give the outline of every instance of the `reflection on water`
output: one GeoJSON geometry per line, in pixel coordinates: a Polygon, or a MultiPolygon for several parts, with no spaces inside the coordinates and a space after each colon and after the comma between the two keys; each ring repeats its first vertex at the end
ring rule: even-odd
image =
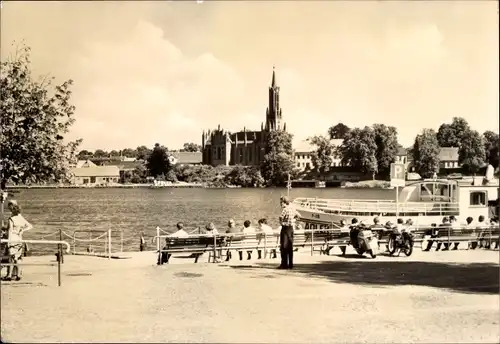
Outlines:
{"type": "MultiPolygon", "coordinates": [[[[256,221],[264,216],[274,228],[278,226],[279,204],[280,195],[286,194],[286,189],[269,188],[265,189],[155,189],[139,188],[135,189],[37,189],[21,190],[14,195],[22,207],[24,216],[34,225],[34,229],[25,235],[26,240],[40,238],[61,229],[70,235],[76,230],[85,230],[92,229],[99,230],[118,229],[123,230],[124,242],[124,251],[138,251],[140,233],[144,231],[148,246],[152,246],[151,239],[156,233],[156,225],[170,232],[177,222],[181,221],[190,229],[205,225],[209,222],[214,222],[217,228],[225,228],[228,219],[233,218],[241,227],[244,220],[249,219],[256,225],[256,221]]],[[[342,189],[338,188],[316,189],[291,189],[290,197],[359,198],[385,199],[394,197],[394,191],[369,189],[342,189]]],[[[54,248],[44,248],[43,252],[55,252],[54,248]]],[[[119,242],[119,236],[113,235],[113,243],[119,242]]],[[[57,239],[53,236],[46,239],[57,239]]],[[[83,235],[88,239],[88,234],[83,235]]]]}

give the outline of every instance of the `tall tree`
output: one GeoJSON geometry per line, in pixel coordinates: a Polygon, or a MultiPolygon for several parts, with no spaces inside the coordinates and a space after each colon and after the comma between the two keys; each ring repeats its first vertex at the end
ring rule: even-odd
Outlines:
{"type": "MultiPolygon", "coordinates": [[[[143,145],[136,148],[137,155],[137,159],[140,160],[144,160],[144,161],[148,160],[149,155],[152,153],[151,149],[143,145]]],[[[165,147],[166,151],[168,151],[167,147],[166,149],[165,147]]]]}
{"type": "Polygon", "coordinates": [[[86,159],[93,156],[93,153],[87,150],[83,150],[78,153],[77,158],[81,160],[86,159]]]}
{"type": "Polygon", "coordinates": [[[183,148],[179,151],[184,152],[201,152],[201,145],[200,145],[193,143],[184,143],[183,148]]]}
{"type": "Polygon", "coordinates": [[[267,136],[267,145],[265,153],[266,153],[261,164],[260,169],[263,177],[268,185],[283,185],[286,181],[288,177],[288,174],[294,176],[296,172],[292,148],[292,136],[290,133],[282,131],[270,131],[267,136]]]}
{"type": "Polygon", "coordinates": [[[101,149],[98,149],[95,151],[93,156],[96,158],[103,158],[108,156],[109,154],[105,151],[101,149]]]}
{"type": "Polygon", "coordinates": [[[333,126],[328,129],[328,133],[330,137],[330,139],[344,139],[350,130],[350,128],[346,125],[342,123],[339,123],[334,126],[333,126]]]}
{"type": "Polygon", "coordinates": [[[490,164],[495,168],[499,168],[499,148],[500,142],[499,135],[492,131],[486,131],[483,135],[484,140],[486,157],[486,161],[490,164]]]}
{"type": "Polygon", "coordinates": [[[168,154],[166,147],[162,146],[158,143],[156,143],[152,151],[149,155],[147,159],[146,166],[149,173],[152,177],[166,176],[171,168],[171,166],[168,154]]]}
{"type": "Polygon", "coordinates": [[[320,176],[324,176],[329,170],[333,162],[333,158],[336,153],[336,147],[328,137],[322,136],[314,136],[307,139],[312,145],[316,146],[316,150],[312,152],[311,159],[313,165],[320,176]]]}
{"type": "Polygon", "coordinates": [[[21,183],[34,183],[50,181],[67,181],[69,174],[70,164],[76,162],[76,151],[82,140],[66,143],[64,139],[74,121],[74,114],[75,108],[70,102],[72,80],[66,81],[60,85],[52,85],[53,78],[35,80],[31,71],[30,51],[29,47],[23,45],[17,49],[16,55],[1,63],[0,74],[0,108],[1,120],[0,153],[1,188],[5,190],[5,186],[8,182],[21,183]]]}
{"type": "Polygon", "coordinates": [[[349,131],[349,133],[345,136],[342,144],[339,148],[339,152],[342,157],[342,164],[346,165],[367,173],[372,173],[373,178],[377,172],[377,160],[376,158],[377,146],[375,142],[375,134],[372,128],[365,126],[363,129],[355,128],[349,131]]]}
{"type": "Polygon", "coordinates": [[[395,160],[398,148],[397,131],[395,127],[391,126],[387,126],[383,124],[374,124],[373,128],[375,136],[375,141],[377,148],[376,152],[377,166],[378,172],[387,175],[390,173],[390,166],[395,160]]]}
{"type": "Polygon", "coordinates": [[[451,124],[443,123],[439,128],[437,134],[437,139],[440,147],[456,147],[460,148],[461,143],[463,135],[471,129],[468,123],[464,118],[458,117],[453,117],[451,124]]]}
{"type": "Polygon", "coordinates": [[[438,141],[436,132],[432,129],[424,129],[420,134],[416,136],[414,144],[410,152],[412,154],[415,171],[424,177],[431,177],[434,173],[439,171],[439,159],[440,147],[438,141]]]}
{"type": "Polygon", "coordinates": [[[129,148],[125,148],[127,149],[123,149],[121,152],[124,157],[134,158],[137,157],[137,151],[133,149],[129,148]]]}
{"type": "Polygon", "coordinates": [[[482,136],[477,131],[473,130],[467,130],[463,136],[462,134],[461,142],[459,150],[459,164],[466,165],[470,172],[475,173],[484,165],[486,156],[484,144],[482,136]]]}

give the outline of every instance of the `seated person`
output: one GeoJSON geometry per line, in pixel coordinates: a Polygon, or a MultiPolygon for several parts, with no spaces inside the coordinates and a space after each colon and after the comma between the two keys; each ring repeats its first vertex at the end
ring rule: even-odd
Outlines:
{"type": "MultiPolygon", "coordinates": [[[[274,232],[272,228],[267,223],[267,219],[263,218],[258,220],[258,226],[257,233],[265,234],[268,239],[272,240],[274,232]]],[[[273,258],[276,258],[277,256],[276,248],[271,248],[271,253],[273,258]]],[[[258,259],[261,259],[262,255],[262,250],[258,248],[257,254],[258,252],[258,259]]],[[[260,235],[259,240],[259,247],[264,241],[264,237],[260,235]]]]}
{"type": "MultiPolygon", "coordinates": [[[[244,223],[244,227],[242,232],[246,235],[245,238],[250,240],[255,238],[256,237],[251,235],[256,233],[255,229],[251,226],[251,221],[249,220],[245,220],[244,223]]],[[[252,250],[247,250],[247,260],[250,260],[251,258],[252,250]]],[[[242,260],[242,253],[243,252],[239,251],[240,260],[242,260]]]]}
{"type": "Polygon", "coordinates": [[[177,231],[167,236],[170,238],[185,238],[189,237],[189,233],[187,233],[184,229],[184,225],[182,222],[178,222],[176,226],[177,227],[177,231]]]}
{"type": "MultiPolygon", "coordinates": [[[[185,238],[189,237],[189,235],[184,229],[184,225],[182,222],[178,222],[176,226],[177,227],[177,231],[173,233],[169,234],[165,240],[166,242],[166,246],[162,250],[166,250],[168,246],[169,240],[173,238],[185,238]]],[[[162,252],[161,255],[161,264],[166,263],[168,263],[170,258],[173,255],[166,252],[162,252]]]]}

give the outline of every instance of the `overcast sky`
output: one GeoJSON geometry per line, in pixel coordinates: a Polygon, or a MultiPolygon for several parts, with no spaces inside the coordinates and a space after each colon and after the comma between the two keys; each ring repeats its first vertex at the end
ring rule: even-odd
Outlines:
{"type": "Polygon", "coordinates": [[[401,144],[411,145],[416,134],[424,127],[437,129],[442,122],[450,122],[453,116],[463,116],[476,130],[499,129],[498,17],[497,1],[471,1],[388,2],[366,1],[307,1],[203,2],[84,2],[4,2],[1,14],[1,58],[12,53],[11,41],[24,39],[32,49],[33,68],[36,74],[50,73],[60,81],[71,77],[75,81],[73,99],[76,110],[76,122],[71,132],[71,138],[84,138],[84,149],[116,149],[161,143],[172,149],[181,147],[184,142],[201,142],[202,130],[220,126],[231,131],[246,129],[259,130],[264,119],[273,64],[276,68],[284,119],[296,143],[311,135],[325,133],[329,126],[342,122],[352,127],[381,123],[397,126],[401,144]]]}

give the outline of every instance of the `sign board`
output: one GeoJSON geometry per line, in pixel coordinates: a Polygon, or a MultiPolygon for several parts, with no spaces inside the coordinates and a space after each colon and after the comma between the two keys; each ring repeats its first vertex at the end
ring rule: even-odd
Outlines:
{"type": "Polygon", "coordinates": [[[405,164],[401,163],[391,163],[390,170],[390,175],[391,179],[390,184],[393,187],[404,187],[405,185],[405,164]]]}

